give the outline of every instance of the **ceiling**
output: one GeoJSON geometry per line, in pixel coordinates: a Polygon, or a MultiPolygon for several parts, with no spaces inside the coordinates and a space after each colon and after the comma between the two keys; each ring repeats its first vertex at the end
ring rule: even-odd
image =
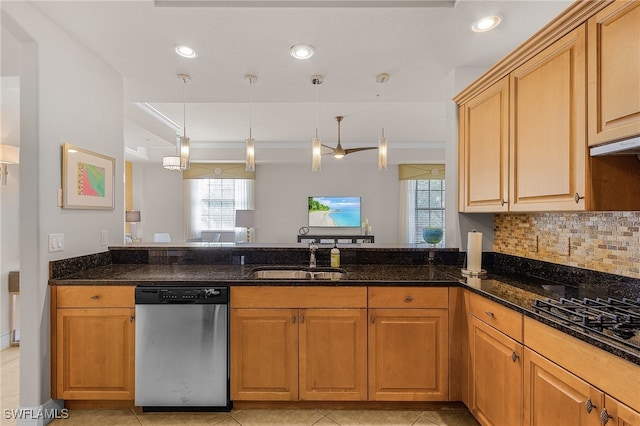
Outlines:
{"type": "MultiPolygon", "coordinates": [[[[534,1],[360,0],[342,1],[320,0],[257,0],[59,1],[32,2],[36,8],[115,68],[124,77],[126,158],[136,161],[159,162],[162,156],[175,153],[175,129],[163,123],[138,105],[146,102],[181,126],[183,122],[183,99],[186,99],[186,129],[192,145],[192,159],[203,161],[244,161],[244,140],[248,137],[250,109],[257,162],[310,162],[312,137],[316,126],[315,99],[317,90],[317,128],[322,142],[335,147],[337,136],[336,115],[343,115],[341,141],[345,148],[375,145],[383,125],[389,140],[390,163],[402,161],[428,162],[429,149],[442,149],[446,135],[445,106],[451,95],[446,93],[446,78],[455,67],[490,67],[569,6],[571,1],[540,0],[534,1]],[[489,33],[473,33],[469,28],[475,19],[494,14],[503,16],[503,24],[489,33]],[[304,42],[315,46],[315,56],[302,62],[289,56],[290,45],[304,42]],[[177,44],[189,45],[199,52],[197,59],[181,59],[171,48],[177,44]],[[391,74],[388,83],[376,84],[376,75],[383,72],[391,74]],[[324,75],[324,83],[316,87],[310,82],[312,74],[324,75]],[[177,78],[178,73],[190,74],[193,82],[187,86],[177,78]],[[247,74],[257,75],[257,83],[252,86],[243,78],[247,74]]],[[[346,161],[367,161],[375,157],[375,150],[350,155],[346,161]]]]}

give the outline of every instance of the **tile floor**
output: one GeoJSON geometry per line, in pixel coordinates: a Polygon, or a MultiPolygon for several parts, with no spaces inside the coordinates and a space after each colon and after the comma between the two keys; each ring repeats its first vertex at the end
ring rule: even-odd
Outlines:
{"type": "MultiPolygon", "coordinates": [[[[378,410],[268,409],[235,409],[228,413],[143,413],[139,408],[116,410],[70,410],[68,419],[56,419],[48,424],[56,426],[81,426],[94,425],[98,426],[133,425],[180,425],[265,426],[269,425],[288,426],[298,425],[303,426],[353,426],[357,425],[366,426],[386,425],[401,426],[475,426],[479,425],[465,408],[447,408],[429,411],[403,410],[378,410]]],[[[0,425],[15,425],[15,420],[5,419],[4,410],[18,407],[18,390],[19,348],[13,347],[0,351],[0,390],[2,414],[0,418],[0,425]]]]}

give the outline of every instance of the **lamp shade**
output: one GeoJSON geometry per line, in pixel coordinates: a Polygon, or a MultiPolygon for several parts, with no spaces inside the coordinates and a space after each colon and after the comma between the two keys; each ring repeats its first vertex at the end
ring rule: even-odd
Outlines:
{"type": "Polygon", "coordinates": [[[140,211],[126,211],[125,214],[125,221],[131,223],[137,222],[141,222],[141,215],[140,211]]]}
{"type": "Polygon", "coordinates": [[[14,146],[2,144],[0,147],[0,163],[15,164],[19,164],[19,148],[14,146]]]}
{"type": "Polygon", "coordinates": [[[236,210],[235,225],[237,227],[241,227],[250,228],[254,227],[254,210],[236,210]]]}

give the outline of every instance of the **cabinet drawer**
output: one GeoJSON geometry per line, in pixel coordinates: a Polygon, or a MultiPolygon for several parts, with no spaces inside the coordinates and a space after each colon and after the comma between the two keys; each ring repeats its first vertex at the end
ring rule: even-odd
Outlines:
{"type": "Polygon", "coordinates": [[[470,314],[476,317],[482,321],[494,327],[503,333],[520,342],[523,342],[523,318],[521,314],[499,304],[485,298],[475,293],[470,293],[470,314]]]}
{"type": "Polygon", "coordinates": [[[134,307],[134,286],[56,286],[56,306],[59,308],[67,308],[80,307],[84,308],[91,307],[134,307]]]}
{"type": "Polygon", "coordinates": [[[368,294],[368,302],[369,308],[448,308],[448,288],[444,287],[369,287],[368,294]]]}
{"type": "Polygon", "coordinates": [[[305,287],[283,286],[249,286],[247,287],[232,287],[230,295],[231,299],[230,303],[232,308],[352,308],[367,308],[367,287],[319,287],[313,286],[305,287]]]}

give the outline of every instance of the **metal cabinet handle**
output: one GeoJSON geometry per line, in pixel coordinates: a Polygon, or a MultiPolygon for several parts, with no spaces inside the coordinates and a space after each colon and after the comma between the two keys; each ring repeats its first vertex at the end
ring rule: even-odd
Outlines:
{"type": "Polygon", "coordinates": [[[374,324],[375,322],[375,315],[372,315],[371,318],[371,324],[374,324]]]}
{"type": "Polygon", "coordinates": [[[407,297],[406,295],[405,302],[408,303],[409,303],[415,299],[410,295],[408,295],[407,297]]]}
{"type": "Polygon", "coordinates": [[[598,407],[594,404],[593,403],[590,398],[587,398],[586,402],[585,400],[585,408],[587,413],[591,413],[591,411],[595,408],[597,408],[598,407]]]}
{"type": "Polygon", "coordinates": [[[304,323],[305,317],[306,316],[302,315],[300,317],[300,323],[304,323]]]}
{"type": "Polygon", "coordinates": [[[132,323],[133,322],[135,318],[134,315],[130,315],[129,317],[129,321],[132,323]]]}
{"type": "Polygon", "coordinates": [[[292,316],[292,323],[295,324],[296,322],[296,316],[294,316],[296,315],[292,316]]]}
{"type": "Polygon", "coordinates": [[[489,316],[490,317],[494,317],[494,313],[490,311],[485,311],[485,314],[489,316]]]}
{"type": "Polygon", "coordinates": [[[609,419],[613,419],[614,417],[609,414],[606,408],[604,408],[600,414],[600,419],[603,425],[605,425],[608,423],[609,419]]]}
{"type": "Polygon", "coordinates": [[[519,358],[519,356],[514,350],[511,355],[511,358],[513,362],[516,362],[519,358]]]}
{"type": "Polygon", "coordinates": [[[577,205],[578,202],[579,204],[579,201],[585,198],[584,196],[580,196],[579,193],[576,192],[574,198],[574,199],[577,205]]]}
{"type": "Polygon", "coordinates": [[[93,295],[89,297],[91,298],[89,299],[96,300],[97,300],[101,297],[98,295],[93,295]]]}
{"type": "Polygon", "coordinates": [[[504,206],[508,201],[503,199],[501,201],[501,206],[504,206]]]}

